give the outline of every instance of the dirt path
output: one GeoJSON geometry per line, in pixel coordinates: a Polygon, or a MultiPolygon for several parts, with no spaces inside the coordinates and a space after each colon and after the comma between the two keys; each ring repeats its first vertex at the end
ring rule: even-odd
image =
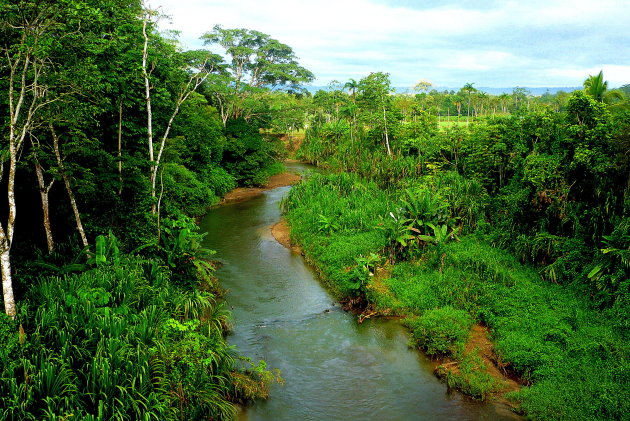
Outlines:
{"type": "Polygon", "coordinates": [[[242,187],[237,188],[227,193],[223,198],[219,204],[220,205],[245,201],[261,195],[265,191],[295,184],[302,178],[297,174],[286,172],[283,173],[278,174],[271,177],[266,185],[262,187],[254,187],[250,188],[242,187]]]}

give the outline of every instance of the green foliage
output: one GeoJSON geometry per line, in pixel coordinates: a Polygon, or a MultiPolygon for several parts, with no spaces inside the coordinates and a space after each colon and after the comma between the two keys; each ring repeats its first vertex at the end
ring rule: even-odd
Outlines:
{"type": "Polygon", "coordinates": [[[502,386],[498,380],[493,378],[491,374],[487,372],[481,358],[477,352],[471,352],[466,354],[458,364],[458,370],[455,372],[447,371],[445,374],[447,383],[449,387],[457,389],[463,393],[476,399],[484,400],[493,393],[501,390],[502,386]]]}
{"type": "Polygon", "coordinates": [[[377,267],[382,261],[381,256],[375,253],[370,253],[367,257],[360,256],[355,258],[355,265],[350,274],[350,278],[349,291],[355,296],[359,296],[367,292],[367,286],[371,277],[375,275],[377,267]]]}
{"type": "Polygon", "coordinates": [[[261,169],[270,166],[275,160],[277,156],[276,150],[273,144],[263,138],[258,129],[241,118],[236,120],[229,121],[226,127],[226,134],[228,141],[224,152],[222,164],[231,175],[236,179],[238,183],[253,184],[264,182],[269,173],[260,173],[261,169]]]}
{"type": "Polygon", "coordinates": [[[274,162],[258,169],[255,173],[251,180],[251,184],[262,186],[266,184],[271,176],[283,173],[286,169],[284,165],[280,162],[274,162]]]}
{"type": "Polygon", "coordinates": [[[19,357],[20,334],[18,328],[18,323],[4,313],[0,313],[0,341],[3,345],[0,351],[0,367],[11,367],[19,357]]]}
{"type": "Polygon", "coordinates": [[[374,228],[380,215],[386,212],[388,205],[388,198],[371,183],[364,183],[356,176],[345,173],[334,175],[314,174],[304,181],[293,187],[288,196],[282,204],[292,226],[292,236],[302,243],[308,251],[309,258],[317,262],[330,286],[341,294],[354,296],[364,291],[369,273],[374,271],[372,256],[376,256],[385,243],[383,232],[374,228]]]}
{"type": "Polygon", "coordinates": [[[155,267],[155,263],[121,256],[120,265],[103,265],[79,275],[43,280],[30,291],[31,311],[20,316],[26,327],[26,342],[19,346],[16,322],[2,322],[2,335],[13,333],[5,338],[16,364],[3,364],[0,369],[0,404],[2,419],[44,419],[72,414],[83,419],[196,419],[200,418],[233,419],[236,410],[228,398],[240,392],[233,389],[232,375],[236,370],[234,353],[223,338],[222,323],[224,317],[211,294],[179,288],[169,281],[167,272],[155,267]],[[23,347],[25,351],[16,357],[17,346],[23,347]]]}
{"type": "Polygon", "coordinates": [[[169,147],[172,154],[176,153],[178,157],[172,156],[170,162],[180,163],[198,174],[204,174],[208,168],[221,162],[223,151],[225,147],[225,138],[221,121],[215,108],[210,106],[202,95],[198,93],[194,93],[189,100],[182,105],[182,109],[173,125],[173,139],[169,147]]]}
{"type": "Polygon", "coordinates": [[[164,195],[164,208],[168,215],[176,215],[181,211],[190,216],[198,216],[203,214],[212,205],[218,201],[211,186],[201,181],[196,174],[181,165],[177,164],[168,163],[164,165],[163,174],[160,181],[163,181],[164,195]]]}
{"type": "Polygon", "coordinates": [[[235,178],[224,169],[218,166],[207,167],[201,177],[204,183],[213,190],[215,196],[220,197],[224,196],[228,192],[235,188],[237,185],[235,178]]]}
{"type": "Polygon", "coordinates": [[[417,344],[430,355],[445,355],[457,357],[461,355],[472,324],[472,320],[467,312],[448,306],[425,311],[422,315],[416,318],[408,319],[407,323],[412,331],[413,337],[417,344]]]}
{"type": "Polygon", "coordinates": [[[602,245],[605,247],[600,249],[600,254],[596,257],[595,261],[587,275],[589,280],[593,283],[598,293],[597,299],[603,304],[608,305],[613,304],[616,300],[623,301],[627,300],[630,292],[630,218],[624,218],[615,228],[610,236],[603,236],[602,245]]]}
{"type": "Polygon", "coordinates": [[[215,251],[202,247],[202,241],[206,233],[200,233],[199,228],[191,218],[181,217],[177,220],[163,219],[163,232],[161,239],[160,249],[164,254],[164,259],[172,271],[172,281],[187,288],[194,289],[200,286],[212,285],[214,268],[210,260],[215,251]]]}

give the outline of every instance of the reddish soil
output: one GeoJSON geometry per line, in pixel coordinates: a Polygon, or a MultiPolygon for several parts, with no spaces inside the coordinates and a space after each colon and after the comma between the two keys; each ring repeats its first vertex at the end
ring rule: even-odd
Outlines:
{"type": "Polygon", "coordinates": [[[240,187],[233,190],[226,194],[221,201],[219,205],[245,201],[261,195],[265,191],[280,187],[296,184],[300,179],[299,175],[292,173],[287,172],[275,175],[271,177],[266,185],[262,187],[251,187],[253,188],[240,187]]]}
{"type": "MultiPolygon", "coordinates": [[[[494,378],[500,386],[500,390],[492,394],[496,403],[509,411],[510,408],[515,408],[515,404],[505,398],[506,394],[520,389],[521,385],[514,377],[509,374],[502,363],[495,354],[492,342],[490,341],[488,328],[481,325],[474,325],[471,331],[470,336],[465,346],[464,354],[476,353],[481,357],[486,372],[494,378]]],[[[434,369],[437,375],[443,378],[448,372],[455,373],[459,373],[459,361],[453,361],[450,357],[442,360],[436,361],[434,369]]]]}

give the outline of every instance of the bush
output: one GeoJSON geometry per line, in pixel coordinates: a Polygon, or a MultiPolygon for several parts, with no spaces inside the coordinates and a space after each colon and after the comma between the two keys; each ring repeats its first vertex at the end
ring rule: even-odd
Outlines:
{"type": "MultiPolygon", "coordinates": [[[[458,365],[457,371],[448,371],[444,373],[448,386],[456,389],[476,399],[485,400],[489,395],[502,389],[502,384],[489,373],[487,372],[482,359],[476,352],[472,352],[466,354],[458,365]]],[[[440,374],[440,367],[438,367],[438,374],[440,374]]]]}
{"type": "Polygon", "coordinates": [[[229,173],[224,169],[218,166],[213,165],[204,170],[201,174],[200,178],[204,181],[206,185],[212,189],[217,197],[222,197],[228,192],[237,187],[237,184],[234,176],[229,173]]]}
{"type": "Polygon", "coordinates": [[[0,368],[0,419],[59,419],[73,416],[79,419],[156,419],[165,420],[192,419],[233,419],[236,411],[231,399],[245,393],[236,388],[232,375],[238,371],[234,353],[222,336],[226,315],[214,301],[212,294],[177,287],[168,279],[168,273],[155,262],[122,256],[118,264],[104,263],[93,269],[76,275],[42,280],[31,288],[29,296],[32,311],[21,316],[26,330],[25,352],[20,356],[15,353],[18,339],[16,323],[0,317],[0,337],[3,341],[3,359],[0,368]],[[11,363],[5,365],[5,355],[11,363]]]}
{"type": "Polygon", "coordinates": [[[203,215],[207,208],[218,201],[211,187],[205,184],[197,178],[197,175],[183,166],[178,164],[169,163],[164,165],[164,172],[163,176],[164,188],[164,195],[163,202],[166,213],[170,215],[177,215],[182,212],[189,216],[196,216],[203,215]]]}
{"type": "Polygon", "coordinates": [[[222,166],[241,184],[255,184],[254,180],[256,176],[261,170],[274,162],[277,158],[278,154],[273,144],[269,141],[265,140],[259,132],[258,128],[248,123],[243,118],[235,120],[229,120],[226,129],[226,135],[228,139],[223,155],[222,166]]]}
{"type": "Polygon", "coordinates": [[[422,316],[408,320],[408,324],[412,331],[413,337],[417,344],[430,355],[444,355],[457,357],[462,353],[472,325],[472,321],[469,315],[464,311],[447,306],[440,308],[426,311],[422,316]]]}

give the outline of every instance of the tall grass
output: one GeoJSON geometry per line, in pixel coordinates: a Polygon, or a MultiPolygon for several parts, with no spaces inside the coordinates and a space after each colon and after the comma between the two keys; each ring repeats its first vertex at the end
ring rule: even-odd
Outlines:
{"type": "Polygon", "coordinates": [[[232,419],[235,415],[234,403],[243,394],[243,390],[235,387],[234,375],[238,373],[237,357],[225,341],[222,328],[224,315],[219,309],[211,293],[181,288],[170,281],[168,272],[154,262],[126,256],[116,265],[102,265],[77,275],[43,279],[33,286],[18,318],[25,334],[17,334],[17,323],[5,318],[0,321],[0,333],[9,345],[0,356],[0,418],[9,420],[46,419],[54,420],[69,418],[103,420],[128,419],[165,420],[188,419],[232,419]]]}

